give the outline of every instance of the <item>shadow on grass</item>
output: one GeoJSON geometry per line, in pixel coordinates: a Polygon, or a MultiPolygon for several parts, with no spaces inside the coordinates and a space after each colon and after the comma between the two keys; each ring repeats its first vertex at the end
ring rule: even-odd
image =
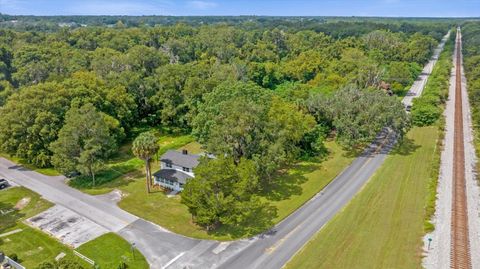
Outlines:
{"type": "Polygon", "coordinates": [[[11,169],[16,169],[22,171],[35,171],[48,176],[57,176],[62,175],[52,167],[38,167],[34,165],[29,163],[24,159],[16,157],[14,157],[8,154],[2,153],[0,151],[0,157],[2,157],[11,161],[12,162],[18,164],[16,165],[8,168],[11,169]]]}
{"type": "Polygon", "coordinates": [[[422,146],[417,144],[416,145],[414,140],[407,137],[404,137],[393,149],[391,152],[392,155],[398,155],[407,156],[412,154],[418,149],[422,146]]]}
{"type": "Polygon", "coordinates": [[[132,141],[128,141],[121,145],[116,153],[110,158],[109,163],[112,164],[123,162],[126,162],[130,160],[135,157],[131,149],[132,147],[132,141]]]}
{"type": "Polygon", "coordinates": [[[249,237],[254,236],[260,234],[265,234],[272,233],[271,229],[274,225],[273,221],[277,216],[277,208],[267,203],[262,203],[257,205],[253,208],[249,209],[249,214],[245,221],[237,225],[223,225],[211,231],[206,232],[210,235],[221,237],[228,236],[234,239],[249,237]]]}
{"type": "Polygon", "coordinates": [[[302,191],[301,184],[305,183],[308,179],[305,175],[319,169],[320,164],[308,163],[299,163],[289,167],[286,169],[284,169],[275,176],[273,181],[266,187],[265,187],[260,195],[271,201],[278,201],[287,199],[293,195],[301,195],[302,191]]]}
{"type": "MultiPolygon", "coordinates": [[[[109,188],[114,188],[118,187],[125,186],[134,181],[133,177],[128,176],[128,172],[123,173],[116,170],[108,169],[110,170],[103,171],[98,174],[96,178],[95,185],[93,185],[92,177],[86,176],[80,176],[73,179],[69,181],[69,185],[75,188],[80,189],[100,189],[108,187],[109,188]],[[122,177],[122,180],[119,179],[122,177]]],[[[129,171],[135,173],[135,169],[133,169],[129,171]]]]}
{"type": "Polygon", "coordinates": [[[257,235],[262,236],[276,233],[272,228],[274,224],[273,220],[278,217],[278,208],[272,205],[268,201],[280,201],[288,199],[293,195],[301,195],[303,191],[301,185],[308,180],[306,175],[320,169],[321,163],[332,156],[325,154],[314,158],[308,158],[308,162],[306,161],[289,166],[283,169],[273,177],[273,181],[259,193],[260,197],[265,198],[267,202],[260,202],[252,208],[244,209],[248,214],[243,222],[237,225],[222,225],[213,230],[206,232],[210,235],[218,237],[223,237],[227,236],[233,239],[243,238],[257,235]]]}

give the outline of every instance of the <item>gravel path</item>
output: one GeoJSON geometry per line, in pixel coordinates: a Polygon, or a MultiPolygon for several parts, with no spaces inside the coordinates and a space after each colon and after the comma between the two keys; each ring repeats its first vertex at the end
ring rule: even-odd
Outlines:
{"type": "Polygon", "coordinates": [[[424,250],[426,255],[423,261],[423,266],[428,269],[446,269],[450,268],[450,250],[451,234],[450,230],[451,218],[452,195],[453,161],[454,123],[455,95],[455,70],[456,66],[455,62],[456,53],[454,53],[453,58],[454,65],[451,71],[449,93],[449,97],[446,103],[446,107],[444,112],[445,120],[445,135],[443,143],[443,150],[441,154],[441,163],[437,191],[436,212],[432,221],[435,226],[435,230],[424,237],[424,250]],[[431,238],[431,243],[428,242],[431,238]]]}

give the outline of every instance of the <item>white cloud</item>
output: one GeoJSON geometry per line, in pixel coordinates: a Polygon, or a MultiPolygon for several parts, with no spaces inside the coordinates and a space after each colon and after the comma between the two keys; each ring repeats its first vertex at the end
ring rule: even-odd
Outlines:
{"type": "Polygon", "coordinates": [[[209,1],[195,0],[193,1],[189,1],[187,2],[189,7],[199,10],[205,10],[212,9],[218,6],[218,4],[214,2],[209,1]]]}

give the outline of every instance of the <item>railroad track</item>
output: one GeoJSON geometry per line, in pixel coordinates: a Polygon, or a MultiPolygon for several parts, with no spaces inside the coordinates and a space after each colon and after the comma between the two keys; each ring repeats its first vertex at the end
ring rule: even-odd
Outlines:
{"type": "Polygon", "coordinates": [[[454,139],[453,174],[451,225],[451,269],[472,269],[469,242],[468,215],[466,192],[465,163],[463,121],[462,93],[461,76],[461,66],[462,62],[461,55],[461,33],[458,28],[456,40],[456,74],[455,97],[455,108],[454,139]]]}

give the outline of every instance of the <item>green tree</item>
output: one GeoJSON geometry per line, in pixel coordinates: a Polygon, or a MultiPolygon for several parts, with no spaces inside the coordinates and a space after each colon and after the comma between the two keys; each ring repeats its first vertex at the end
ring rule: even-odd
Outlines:
{"type": "Polygon", "coordinates": [[[6,102],[7,98],[15,92],[15,90],[13,86],[6,80],[0,80],[0,107],[4,105],[6,102]]]}
{"type": "Polygon", "coordinates": [[[328,63],[329,62],[324,59],[324,55],[320,52],[316,50],[309,50],[301,53],[296,57],[288,61],[284,65],[284,71],[286,76],[291,79],[296,80],[303,82],[306,82],[314,78],[316,74],[324,70],[328,63]]]}
{"type": "Polygon", "coordinates": [[[337,138],[345,147],[350,149],[361,148],[374,140],[374,139],[383,128],[389,128],[401,136],[407,131],[410,126],[409,118],[405,111],[403,106],[397,98],[389,96],[378,90],[362,90],[352,87],[347,87],[336,92],[330,97],[326,97],[322,95],[313,95],[309,101],[309,108],[312,113],[317,116],[317,120],[327,120],[333,127],[337,134],[337,138]]]}
{"type": "Polygon", "coordinates": [[[311,116],[304,113],[297,107],[268,92],[252,83],[236,82],[238,83],[225,83],[219,86],[212,92],[205,95],[205,102],[200,105],[198,114],[193,121],[193,133],[202,144],[206,146],[207,150],[218,155],[228,155],[238,164],[242,158],[254,160],[259,171],[262,171],[265,180],[269,179],[271,174],[280,166],[292,161],[299,152],[296,146],[307,132],[314,128],[315,122],[311,116]]]}
{"type": "Polygon", "coordinates": [[[157,153],[159,149],[158,140],[153,132],[144,132],[139,135],[134,141],[132,145],[132,151],[137,157],[141,159],[145,162],[146,182],[147,193],[150,193],[150,187],[152,178],[150,164],[152,158],[157,153]]]}
{"type": "Polygon", "coordinates": [[[254,162],[245,159],[241,159],[236,166],[232,157],[225,157],[221,156],[215,159],[203,158],[195,171],[196,176],[187,182],[184,190],[181,194],[182,199],[182,203],[188,207],[194,221],[208,230],[212,230],[222,225],[227,225],[236,227],[242,229],[247,233],[253,233],[261,231],[267,228],[272,224],[272,220],[276,213],[275,209],[263,202],[254,194],[258,187],[259,181],[254,162]]]}
{"type": "Polygon", "coordinates": [[[40,167],[47,167],[51,165],[51,152],[48,146],[57,139],[57,135],[62,126],[63,118],[69,106],[70,92],[66,91],[64,87],[57,83],[46,83],[25,88],[11,95],[6,103],[0,110],[0,147],[2,151],[14,156],[23,158],[29,162],[40,167]]]}
{"type": "Polygon", "coordinates": [[[430,36],[426,36],[419,33],[416,33],[410,37],[409,42],[403,55],[404,61],[411,62],[416,62],[422,64],[426,63],[429,59],[432,52],[438,43],[437,41],[430,36]]]}
{"type": "Polygon", "coordinates": [[[51,144],[51,149],[53,153],[52,162],[57,169],[65,173],[79,171],[83,174],[88,174],[92,179],[92,185],[95,186],[95,175],[102,167],[102,162],[113,153],[117,146],[115,141],[108,128],[105,118],[109,116],[99,112],[92,104],[88,103],[82,106],[74,103],[66,114],[65,123],[59,133],[58,140],[51,144]]]}
{"type": "MultiPolygon", "coordinates": [[[[391,62],[388,67],[387,71],[384,78],[387,82],[392,83],[396,82],[400,84],[404,87],[412,84],[414,80],[414,78],[411,73],[412,69],[408,63],[404,62],[391,62]]],[[[418,74],[414,74],[415,78],[418,74]]]]}

